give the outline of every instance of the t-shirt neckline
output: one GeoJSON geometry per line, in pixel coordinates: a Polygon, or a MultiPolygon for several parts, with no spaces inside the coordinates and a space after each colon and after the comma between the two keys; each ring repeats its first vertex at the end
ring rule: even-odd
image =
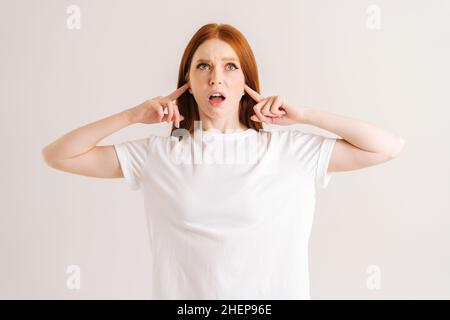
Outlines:
{"type": "Polygon", "coordinates": [[[256,130],[252,128],[248,128],[248,129],[242,131],[238,131],[232,132],[234,131],[224,133],[214,129],[204,130],[198,130],[198,133],[201,133],[203,137],[217,137],[225,139],[239,138],[248,136],[254,133],[256,130]]]}

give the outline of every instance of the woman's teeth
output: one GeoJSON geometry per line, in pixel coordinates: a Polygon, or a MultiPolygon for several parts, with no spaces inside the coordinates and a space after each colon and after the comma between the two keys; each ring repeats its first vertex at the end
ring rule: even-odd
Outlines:
{"type": "Polygon", "coordinates": [[[225,99],[225,98],[221,96],[219,97],[211,97],[209,100],[210,104],[213,105],[218,105],[222,103],[225,99]]]}

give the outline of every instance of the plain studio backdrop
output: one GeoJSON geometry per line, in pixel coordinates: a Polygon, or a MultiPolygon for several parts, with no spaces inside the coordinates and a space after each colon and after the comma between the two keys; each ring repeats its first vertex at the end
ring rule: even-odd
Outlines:
{"type": "MultiPolygon", "coordinates": [[[[0,298],[36,299],[147,298],[149,285],[149,248],[142,195],[129,189],[123,179],[102,179],[79,176],[48,168],[41,157],[42,147],[69,131],[136,105],[149,98],[167,94],[175,89],[179,65],[184,48],[197,29],[208,22],[227,23],[239,29],[249,42],[258,61],[262,95],[280,95],[294,105],[311,107],[370,122],[402,136],[406,142],[402,154],[395,160],[356,171],[334,173],[327,189],[318,191],[314,222],[310,243],[311,298],[316,299],[343,299],[450,298],[449,134],[450,100],[448,93],[450,81],[450,2],[445,0],[419,1],[362,1],[358,0],[328,1],[161,1],[48,1],[2,1],[0,5],[0,128],[2,145],[0,191],[0,298]]],[[[169,134],[169,124],[132,125],[100,141],[102,145],[143,137],[150,133],[169,134]]],[[[334,137],[332,133],[310,126],[294,125],[299,129],[334,137]]]]}

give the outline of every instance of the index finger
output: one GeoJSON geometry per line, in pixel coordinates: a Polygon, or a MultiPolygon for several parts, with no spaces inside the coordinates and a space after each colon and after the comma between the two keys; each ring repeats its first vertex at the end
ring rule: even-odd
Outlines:
{"type": "Polygon", "coordinates": [[[185,84],[174,91],[167,96],[167,98],[171,101],[175,100],[180,96],[182,95],[185,90],[189,88],[189,82],[186,82],[185,84]]]}
{"type": "Polygon", "coordinates": [[[264,99],[260,94],[251,88],[246,84],[245,84],[244,88],[247,93],[257,102],[259,102],[264,99]]]}

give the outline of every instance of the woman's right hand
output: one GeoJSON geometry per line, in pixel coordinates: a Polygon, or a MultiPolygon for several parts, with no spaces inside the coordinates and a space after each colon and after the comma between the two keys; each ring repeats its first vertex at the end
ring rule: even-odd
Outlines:
{"type": "Polygon", "coordinates": [[[175,126],[179,129],[179,123],[185,118],[179,113],[178,106],[173,102],[190,87],[188,82],[168,95],[164,97],[160,96],[147,100],[133,108],[126,110],[127,117],[131,123],[140,123],[149,124],[163,122],[173,121],[175,126]]]}

